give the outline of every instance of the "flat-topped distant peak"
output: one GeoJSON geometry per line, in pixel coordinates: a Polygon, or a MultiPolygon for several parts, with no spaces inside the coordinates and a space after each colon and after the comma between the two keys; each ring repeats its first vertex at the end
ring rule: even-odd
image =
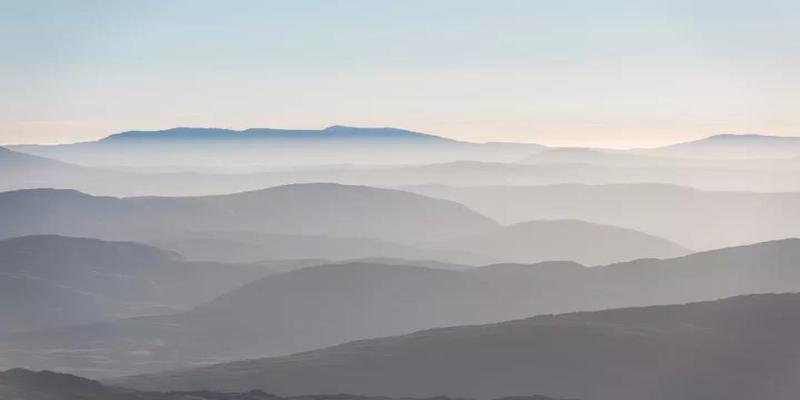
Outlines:
{"type": "Polygon", "coordinates": [[[123,140],[134,140],[138,141],[151,140],[249,140],[255,139],[262,140],[330,140],[334,139],[363,140],[419,140],[443,142],[457,142],[451,139],[424,133],[389,127],[372,128],[368,127],[355,127],[340,125],[334,125],[321,129],[292,129],[250,128],[241,130],[201,127],[179,127],[162,130],[146,131],[127,131],[111,135],[101,140],[101,142],[107,142],[123,140]]]}

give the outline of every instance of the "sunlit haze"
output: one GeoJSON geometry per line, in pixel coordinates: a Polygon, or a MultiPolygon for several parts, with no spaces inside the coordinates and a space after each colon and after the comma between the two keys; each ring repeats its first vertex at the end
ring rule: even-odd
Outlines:
{"type": "Polygon", "coordinates": [[[226,0],[0,0],[0,400],[800,400],[800,45],[800,0],[226,0]]]}
{"type": "Polygon", "coordinates": [[[800,46],[800,3],[791,0],[743,1],[499,1],[483,2],[461,1],[291,1],[85,1],[81,2],[2,0],[0,10],[0,144],[33,143],[62,143],[91,140],[130,129],[163,129],[178,126],[234,128],[320,128],[336,124],[374,127],[391,126],[472,141],[511,141],[574,146],[625,147],[657,146],[722,133],[751,133],[794,136],[799,134],[800,46]]]}

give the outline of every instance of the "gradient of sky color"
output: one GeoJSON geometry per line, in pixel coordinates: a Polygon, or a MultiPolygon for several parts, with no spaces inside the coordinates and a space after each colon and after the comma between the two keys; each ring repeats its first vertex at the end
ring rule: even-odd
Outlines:
{"type": "Polygon", "coordinates": [[[362,126],[393,126],[475,141],[520,141],[559,145],[626,147],[658,145],[720,133],[800,134],[800,2],[793,0],[729,0],[399,1],[321,1],[85,0],[78,1],[0,0],[0,143],[60,143],[94,139],[122,130],[167,128],[177,126],[319,128],[335,124],[362,126]]]}

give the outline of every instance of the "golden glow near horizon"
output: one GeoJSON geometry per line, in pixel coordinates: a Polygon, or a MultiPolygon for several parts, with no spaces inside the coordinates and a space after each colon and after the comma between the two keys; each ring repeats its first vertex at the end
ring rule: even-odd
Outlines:
{"type": "Polygon", "coordinates": [[[791,136],[800,135],[799,96],[800,43],[790,39],[800,35],[798,3],[786,0],[758,2],[732,1],[578,1],[567,4],[533,1],[402,2],[238,1],[222,6],[213,1],[136,2],[112,1],[73,4],[37,1],[7,1],[0,5],[0,34],[13,40],[0,41],[0,144],[71,142],[93,140],[121,131],[163,129],[180,126],[233,128],[319,128],[336,124],[356,126],[391,126],[475,142],[498,141],[532,142],[550,145],[627,148],[664,145],[722,133],[750,133],[791,136]]]}

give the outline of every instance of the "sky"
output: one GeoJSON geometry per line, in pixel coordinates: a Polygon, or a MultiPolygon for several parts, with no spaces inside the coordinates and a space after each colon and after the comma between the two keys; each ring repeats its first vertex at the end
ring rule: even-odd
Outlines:
{"type": "Polygon", "coordinates": [[[800,136],[800,2],[793,0],[661,0],[396,1],[128,0],[0,0],[0,144],[90,141],[119,131],[159,129],[181,126],[234,128],[321,128],[332,125],[391,126],[473,141],[515,141],[567,146],[644,147],[684,141],[721,133],[749,133],[800,136]]]}

